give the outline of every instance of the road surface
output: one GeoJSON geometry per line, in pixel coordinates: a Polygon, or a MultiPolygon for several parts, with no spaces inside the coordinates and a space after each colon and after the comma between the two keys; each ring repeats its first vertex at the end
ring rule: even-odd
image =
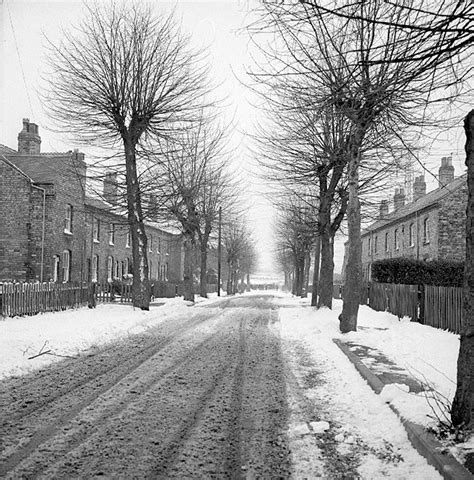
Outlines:
{"type": "Polygon", "coordinates": [[[287,390],[289,386],[277,328],[278,312],[270,296],[250,296],[224,300],[220,303],[193,307],[185,319],[164,322],[144,333],[53,365],[34,374],[1,382],[0,390],[0,478],[166,478],[287,478],[292,474],[288,430],[290,419],[287,390]]]}

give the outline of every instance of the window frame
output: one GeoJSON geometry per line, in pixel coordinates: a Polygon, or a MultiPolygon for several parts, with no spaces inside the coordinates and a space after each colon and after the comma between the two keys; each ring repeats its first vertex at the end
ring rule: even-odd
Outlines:
{"type": "Polygon", "coordinates": [[[110,246],[114,246],[115,244],[115,224],[112,222],[110,222],[109,225],[108,238],[108,242],[110,246]]]}
{"type": "Polygon", "coordinates": [[[112,282],[113,276],[114,260],[112,255],[108,255],[107,258],[107,280],[112,282]]]}
{"type": "Polygon", "coordinates": [[[400,245],[399,232],[397,227],[394,231],[394,246],[395,250],[400,250],[400,245]]]}
{"type": "Polygon", "coordinates": [[[93,242],[98,243],[100,243],[100,219],[96,217],[93,217],[93,227],[92,225],[93,233],[92,231],[93,242]]]}
{"type": "Polygon", "coordinates": [[[59,281],[60,271],[60,265],[61,259],[60,255],[53,255],[53,271],[52,280],[55,284],[59,281]]]}
{"type": "Polygon", "coordinates": [[[63,283],[67,283],[70,282],[71,278],[71,250],[67,249],[65,249],[64,251],[63,249],[62,260],[62,279],[63,283]]]}
{"type": "Polygon", "coordinates": [[[66,206],[64,222],[64,233],[69,235],[73,233],[73,205],[68,203],[66,206]]]}
{"type": "Polygon", "coordinates": [[[430,242],[430,231],[429,218],[428,216],[423,219],[423,240],[424,244],[429,244],[430,242]]]}

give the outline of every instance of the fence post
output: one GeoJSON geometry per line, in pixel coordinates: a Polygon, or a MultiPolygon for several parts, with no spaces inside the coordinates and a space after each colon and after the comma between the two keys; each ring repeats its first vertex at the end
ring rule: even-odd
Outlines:
{"type": "Polygon", "coordinates": [[[418,317],[417,321],[421,324],[425,324],[425,286],[423,285],[418,285],[418,306],[419,304],[418,313],[418,317]]]}

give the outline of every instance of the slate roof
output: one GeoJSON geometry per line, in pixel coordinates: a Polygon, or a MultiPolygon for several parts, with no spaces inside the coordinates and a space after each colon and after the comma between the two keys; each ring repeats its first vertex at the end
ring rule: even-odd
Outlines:
{"type": "Polygon", "coordinates": [[[17,154],[7,154],[5,155],[11,163],[15,164],[19,169],[25,173],[37,183],[51,183],[55,173],[59,170],[65,167],[64,163],[64,159],[70,159],[72,154],[71,152],[45,154],[31,155],[19,154],[15,152],[17,154]]]}
{"type": "Polygon", "coordinates": [[[418,212],[428,208],[435,207],[441,199],[460,188],[466,183],[466,174],[465,174],[455,179],[447,185],[432,191],[426,194],[416,201],[405,205],[376,221],[362,231],[362,235],[378,230],[390,224],[401,220],[406,217],[409,217],[418,212]]]}
{"type": "Polygon", "coordinates": [[[0,154],[13,154],[17,153],[15,150],[9,147],[2,144],[0,144],[0,154]]]}

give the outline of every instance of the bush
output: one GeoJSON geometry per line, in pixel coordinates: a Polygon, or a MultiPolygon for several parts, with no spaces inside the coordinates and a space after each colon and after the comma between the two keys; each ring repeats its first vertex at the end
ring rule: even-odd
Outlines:
{"type": "Polygon", "coordinates": [[[420,260],[401,258],[395,258],[376,261],[372,265],[372,279],[377,282],[386,283],[409,284],[419,284],[443,286],[462,287],[463,283],[464,267],[464,262],[442,260],[424,261],[420,260]]]}

